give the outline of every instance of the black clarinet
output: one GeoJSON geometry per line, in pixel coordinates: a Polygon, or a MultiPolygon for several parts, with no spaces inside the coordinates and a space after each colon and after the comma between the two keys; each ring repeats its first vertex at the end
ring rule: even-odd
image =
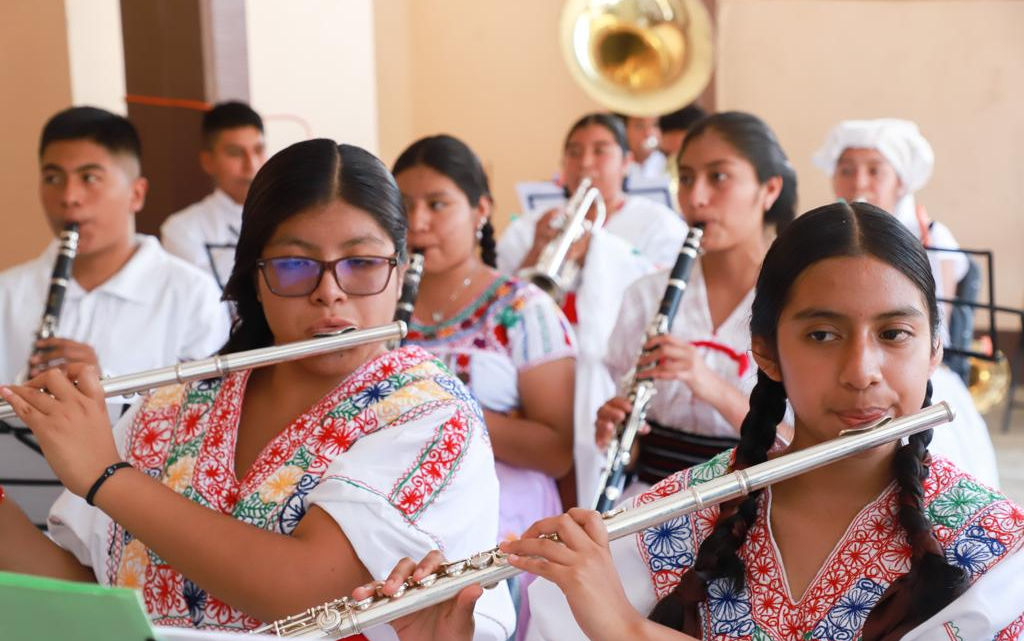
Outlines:
{"type": "MultiPolygon", "coordinates": [[[[617,428],[616,433],[609,445],[606,459],[598,486],[600,489],[593,508],[602,513],[610,510],[625,489],[626,471],[630,461],[632,447],[640,428],[644,423],[649,406],[656,392],[654,380],[640,378],[642,371],[638,370],[633,374],[628,398],[632,405],[632,410],[617,428]]],[[[669,333],[698,255],[704,231],[702,223],[691,227],[669,276],[668,284],[657,314],[647,328],[645,343],[652,338],[669,333]]]]}
{"type": "MultiPolygon", "coordinates": [[[[68,223],[60,234],[59,238],[60,242],[58,254],[51,277],[44,313],[36,336],[37,340],[44,340],[55,336],[57,331],[67,286],[71,277],[72,267],[77,251],[79,239],[79,223],[68,223]]],[[[41,350],[35,346],[32,353],[33,356],[37,355],[41,350]]]]}
{"type": "MultiPolygon", "coordinates": [[[[412,317],[423,271],[425,260],[422,250],[414,249],[410,253],[409,265],[404,276],[401,293],[393,320],[406,322],[407,326],[412,317]]],[[[388,343],[389,350],[397,347],[405,341],[388,343]]]]}

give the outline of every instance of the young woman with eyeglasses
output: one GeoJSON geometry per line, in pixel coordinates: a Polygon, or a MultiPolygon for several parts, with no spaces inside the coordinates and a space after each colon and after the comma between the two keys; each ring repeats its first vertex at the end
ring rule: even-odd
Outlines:
{"type": "MultiPolygon", "coordinates": [[[[395,556],[419,555],[439,545],[463,555],[493,545],[497,532],[497,482],[492,451],[479,408],[463,385],[422,348],[406,347],[388,352],[381,343],[155,391],[124,415],[111,434],[96,369],[51,370],[22,387],[0,388],[0,394],[34,431],[51,466],[68,489],[50,512],[50,539],[37,532],[12,502],[0,503],[0,569],[140,588],[150,615],[161,625],[245,630],[345,594],[372,577],[386,575],[395,556]]],[[[298,143],[275,155],[258,173],[247,198],[234,269],[224,295],[237,304],[238,318],[222,354],[308,339],[325,332],[382,325],[393,319],[405,257],[406,223],[397,186],[381,162],[362,149],[321,139],[298,143]]],[[[512,607],[506,590],[484,598],[476,632],[484,638],[506,639],[512,630],[512,607]]]]}

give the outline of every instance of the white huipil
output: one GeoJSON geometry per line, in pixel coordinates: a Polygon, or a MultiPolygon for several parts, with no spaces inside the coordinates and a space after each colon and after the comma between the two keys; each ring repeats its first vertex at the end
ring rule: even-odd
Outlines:
{"type": "MultiPolygon", "coordinates": [[[[746,566],[744,590],[736,591],[722,578],[707,584],[707,600],[699,608],[704,639],[754,638],[768,641],[858,639],[865,620],[885,588],[910,568],[909,545],[896,516],[899,491],[894,481],[856,516],[813,581],[797,601],[790,595],[784,563],[770,526],[771,488],[764,490],[758,500],[757,514],[739,554],[746,566]]],[[[1019,505],[987,489],[942,457],[932,457],[931,474],[923,483],[926,511],[932,520],[932,528],[949,561],[965,569],[972,586],[960,597],[903,637],[905,641],[948,639],[1008,641],[1022,638],[1024,631],[1024,549],[1020,524],[1024,516],[1019,505]]],[[[610,542],[616,572],[631,605],[645,617],[678,584],[684,572],[692,567],[701,543],[707,538],[719,513],[715,505],[610,542]]],[[[533,613],[526,641],[565,641],[586,638],[576,622],[564,594],[555,584],[540,578],[528,590],[533,613]]],[[[732,459],[731,450],[710,461],[671,476],[631,502],[634,507],[723,475],[732,459]]]]}
{"type": "MultiPolygon", "coordinates": [[[[628,242],[658,267],[669,267],[673,264],[687,232],[687,225],[680,216],[664,205],[647,198],[636,196],[626,196],[623,207],[617,212],[610,212],[604,229],[628,242]]],[[[499,272],[515,276],[533,244],[536,222],[547,212],[540,210],[524,214],[513,221],[501,236],[497,248],[499,272]]]]}
{"type": "Polygon", "coordinates": [[[241,228],[243,207],[219,188],[203,199],[168,217],[160,227],[161,241],[167,251],[193,264],[212,275],[222,289],[230,276],[234,264],[235,250],[241,228]]]}
{"type": "MultiPolygon", "coordinates": [[[[491,444],[478,406],[464,386],[428,352],[413,345],[384,353],[364,363],[272,439],[241,477],[237,476],[234,451],[250,370],[203,382],[161,388],[125,414],[114,428],[114,438],[123,459],[189,501],[272,534],[290,537],[315,505],[332,518],[369,574],[383,581],[401,557],[421,558],[430,550],[439,549],[450,559],[461,559],[492,546],[497,534],[498,487],[491,444]]],[[[194,583],[101,510],[65,490],[51,511],[48,522],[53,540],[93,571],[99,584],[138,588],[150,617],[159,625],[246,631],[261,623],[194,583]]],[[[514,611],[504,583],[485,594],[477,605],[475,640],[505,641],[514,629],[514,611]]],[[[387,624],[363,632],[370,641],[397,640],[396,634],[387,624]]],[[[196,546],[202,543],[204,532],[192,533],[196,546]]]]}
{"type": "MultiPolygon", "coordinates": [[[[88,344],[95,350],[104,376],[119,376],[209,356],[223,345],[229,332],[229,316],[226,306],[220,302],[220,291],[208,275],[163,250],[155,237],[136,235],[137,251],[117,273],[91,291],[86,291],[72,278],[68,284],[56,336],[88,344]]],[[[0,355],[0,384],[24,381],[33,344],[44,308],[59,244],[55,239],[39,257],[0,273],[0,340],[4,346],[0,355]]],[[[0,436],[0,465],[11,478],[55,478],[42,457],[31,454],[9,434],[0,436]]],[[[59,490],[47,487],[7,487],[33,521],[41,522],[59,490]]],[[[113,416],[118,416],[126,400],[118,396],[107,401],[113,416]]]]}

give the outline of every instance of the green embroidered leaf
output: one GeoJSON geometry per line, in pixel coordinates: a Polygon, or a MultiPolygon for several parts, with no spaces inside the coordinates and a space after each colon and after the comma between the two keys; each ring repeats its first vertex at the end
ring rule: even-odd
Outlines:
{"type": "Polygon", "coordinates": [[[928,517],[933,523],[937,523],[955,530],[960,528],[971,515],[999,499],[998,495],[977,484],[965,479],[961,479],[951,488],[933,500],[927,508],[928,517]]]}

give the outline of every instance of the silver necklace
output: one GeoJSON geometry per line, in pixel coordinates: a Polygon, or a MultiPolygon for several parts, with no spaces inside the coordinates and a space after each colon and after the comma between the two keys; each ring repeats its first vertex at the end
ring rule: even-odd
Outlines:
{"type": "Polygon", "coordinates": [[[439,310],[431,313],[431,318],[434,324],[440,323],[445,315],[444,310],[448,308],[468,287],[472,282],[479,270],[480,266],[479,263],[473,270],[463,281],[461,286],[457,288],[443,304],[439,310]]]}

